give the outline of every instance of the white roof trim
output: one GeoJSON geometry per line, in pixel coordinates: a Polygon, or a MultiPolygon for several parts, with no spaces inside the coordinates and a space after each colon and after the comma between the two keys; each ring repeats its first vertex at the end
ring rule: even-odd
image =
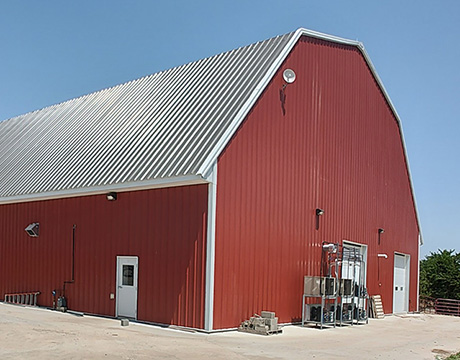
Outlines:
{"type": "Polygon", "coordinates": [[[178,177],[154,179],[145,181],[123,183],[99,186],[84,188],[80,188],[33,194],[20,195],[0,198],[0,205],[22,202],[41,201],[62,198],[96,195],[104,194],[110,192],[123,192],[162,188],[209,183],[209,181],[204,179],[200,176],[191,175],[178,177]]]}
{"type": "Polygon", "coordinates": [[[198,174],[202,174],[206,178],[212,170],[214,164],[221,153],[243,121],[275,74],[300,37],[300,31],[303,29],[298,29],[294,35],[274,62],[260,82],[254,90],[252,94],[237,114],[232,122],[214,148],[198,170],[198,174]]]}
{"type": "Polygon", "coordinates": [[[362,42],[338,37],[303,28],[299,28],[272,65],[266,74],[247,101],[240,110],[233,121],[209,155],[198,170],[198,174],[202,174],[205,179],[208,176],[219,156],[241,124],[279,68],[300,38],[302,36],[307,36],[342,44],[356,46],[360,51],[364,57],[372,73],[384,96],[398,123],[409,179],[415,211],[420,233],[420,244],[423,244],[423,238],[421,234],[421,229],[420,222],[409,163],[400,117],[389,96],[362,42]]]}

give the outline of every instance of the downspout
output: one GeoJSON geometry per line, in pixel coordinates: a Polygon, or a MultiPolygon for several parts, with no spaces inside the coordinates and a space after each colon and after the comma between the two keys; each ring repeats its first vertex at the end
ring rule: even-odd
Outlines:
{"type": "Polygon", "coordinates": [[[76,226],[74,223],[72,230],[72,249],[71,268],[71,280],[65,280],[63,286],[63,291],[62,295],[65,299],[65,292],[66,284],[73,284],[75,281],[74,277],[75,257],[75,238],[76,226]]]}

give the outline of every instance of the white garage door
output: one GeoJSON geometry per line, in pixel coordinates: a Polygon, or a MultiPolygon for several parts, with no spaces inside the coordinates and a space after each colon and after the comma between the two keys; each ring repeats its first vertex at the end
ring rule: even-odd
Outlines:
{"type": "Polygon", "coordinates": [[[409,257],[404,255],[395,254],[394,261],[394,285],[393,292],[394,290],[393,313],[402,313],[408,311],[409,289],[409,257]]]}

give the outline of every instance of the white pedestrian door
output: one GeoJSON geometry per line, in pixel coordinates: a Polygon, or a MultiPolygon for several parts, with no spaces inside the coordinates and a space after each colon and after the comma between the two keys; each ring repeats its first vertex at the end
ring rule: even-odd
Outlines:
{"type": "Polygon", "coordinates": [[[119,317],[123,317],[135,319],[137,318],[137,298],[138,276],[138,257],[118,256],[117,261],[117,311],[116,315],[119,317]]]}
{"type": "Polygon", "coordinates": [[[397,254],[395,254],[394,261],[394,298],[393,313],[402,313],[408,311],[408,278],[407,263],[406,256],[397,254]]]}

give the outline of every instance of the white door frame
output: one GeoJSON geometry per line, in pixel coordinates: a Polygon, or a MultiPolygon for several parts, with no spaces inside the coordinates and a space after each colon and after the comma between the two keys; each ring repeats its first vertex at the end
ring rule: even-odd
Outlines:
{"type": "Polygon", "coordinates": [[[342,242],[342,246],[350,245],[353,246],[359,247],[363,250],[361,252],[363,255],[363,260],[365,265],[364,272],[364,284],[367,289],[367,269],[368,263],[367,265],[368,251],[368,245],[343,239],[342,242]]]}
{"type": "Polygon", "coordinates": [[[393,262],[393,284],[392,288],[393,296],[393,313],[396,313],[395,310],[395,260],[396,256],[401,256],[405,257],[405,308],[404,312],[408,312],[409,310],[410,278],[410,255],[404,253],[394,251],[393,262]]]}
{"type": "Polygon", "coordinates": [[[119,268],[120,260],[126,259],[127,260],[135,260],[136,263],[135,268],[134,285],[136,289],[135,296],[135,319],[137,319],[138,301],[138,256],[117,256],[116,265],[116,296],[115,313],[115,317],[118,317],[119,294],[119,268]]]}

